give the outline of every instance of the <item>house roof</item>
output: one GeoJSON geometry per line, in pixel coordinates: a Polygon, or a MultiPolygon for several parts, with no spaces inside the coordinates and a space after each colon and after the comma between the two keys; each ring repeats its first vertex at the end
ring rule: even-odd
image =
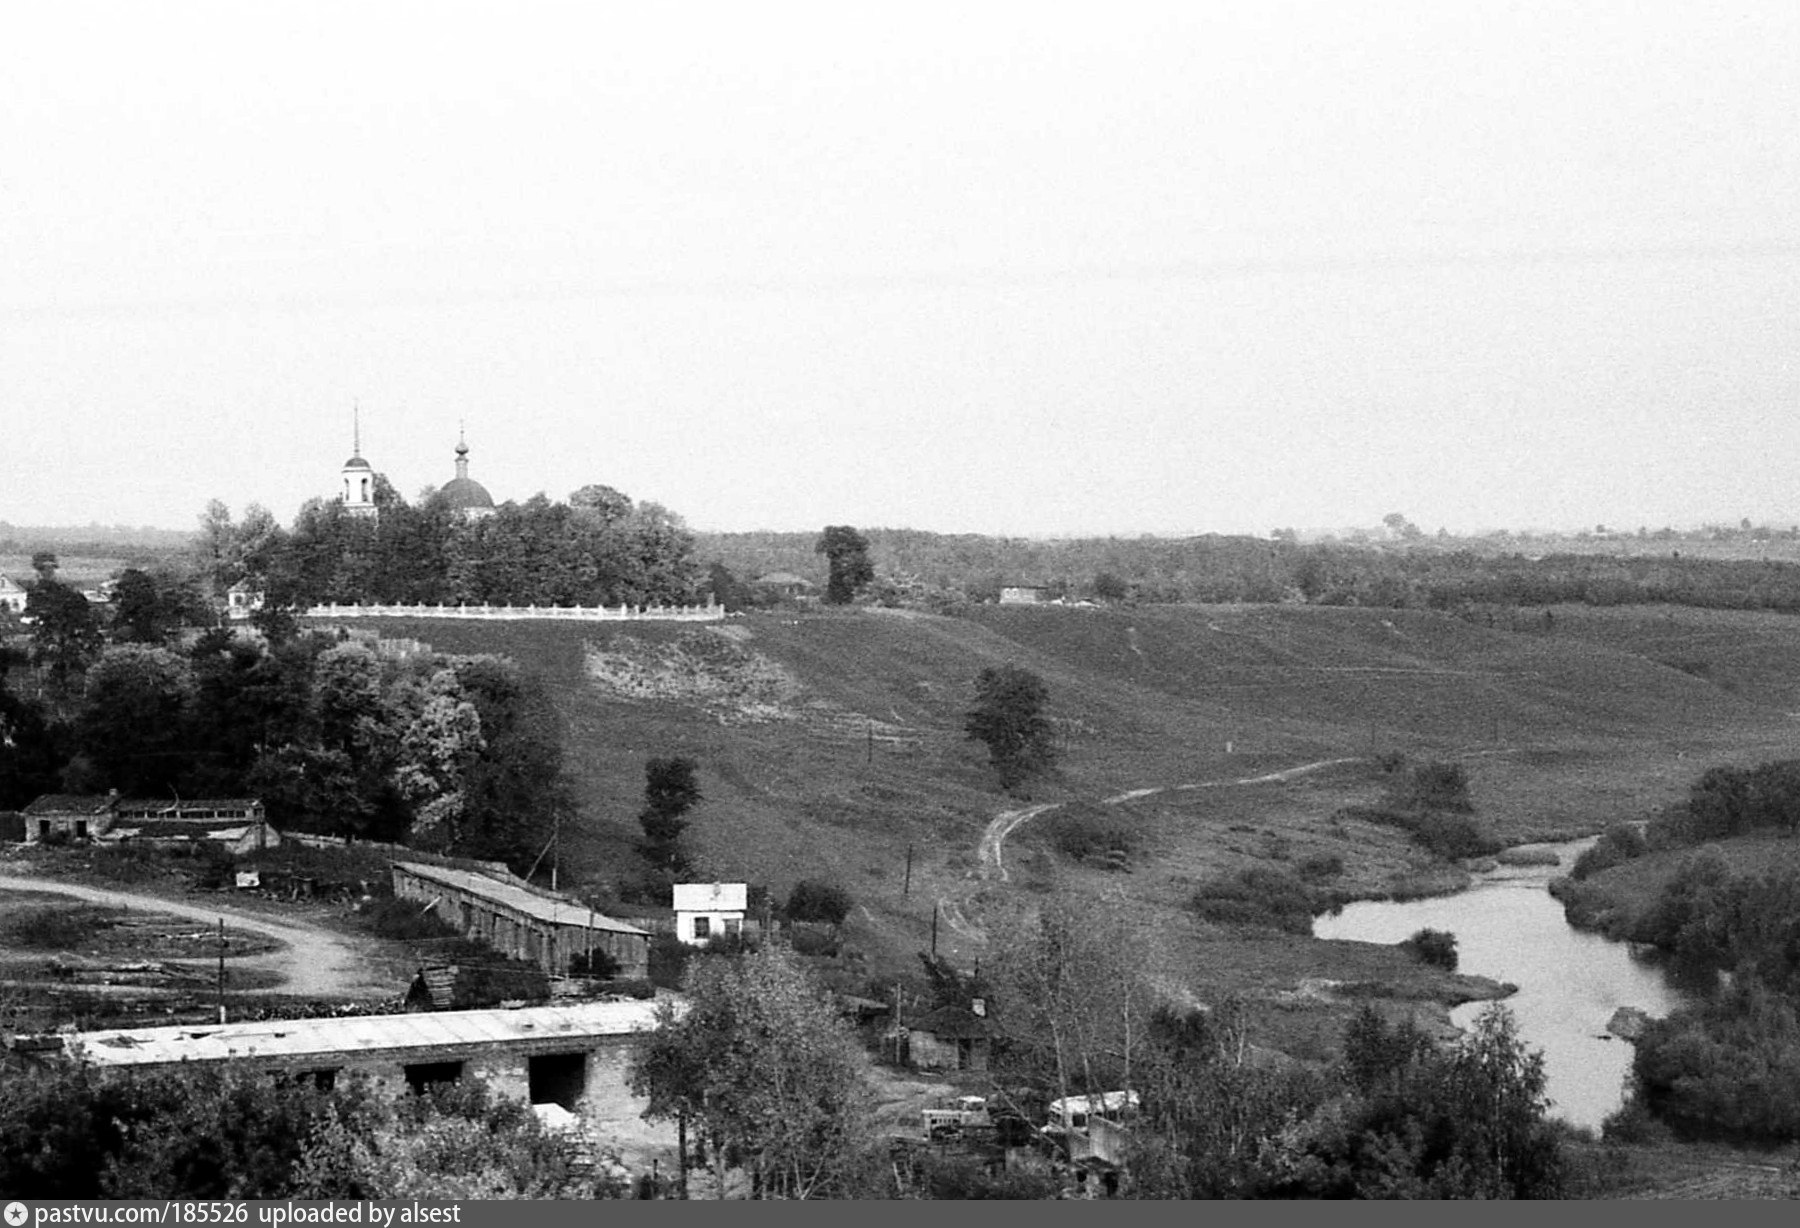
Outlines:
{"type": "Polygon", "coordinates": [[[812,582],[794,573],[777,571],[765,574],[752,582],[759,585],[794,585],[806,587],[813,587],[812,582]]]}
{"type": "Polygon", "coordinates": [[[966,1007],[947,1006],[938,1008],[918,1020],[907,1025],[912,1031],[920,1031],[947,1038],[990,1038],[994,1030],[987,1019],[976,1015],[966,1007]]]}
{"type": "Polygon", "coordinates": [[[32,816],[41,816],[71,814],[83,816],[90,816],[108,813],[118,802],[117,795],[82,795],[51,794],[40,796],[27,805],[23,813],[32,816]]]}
{"type": "MultiPolygon", "coordinates": [[[[186,815],[200,811],[229,811],[235,814],[261,808],[261,798],[202,798],[177,800],[157,798],[124,798],[118,803],[121,813],[153,815],[170,820],[181,820],[186,815]]],[[[213,821],[210,817],[196,821],[213,821]]]]}
{"type": "Polygon", "coordinates": [[[648,937],[647,931],[605,916],[571,900],[546,897],[499,879],[469,871],[414,862],[393,862],[393,869],[411,874],[419,878],[461,890],[499,905],[552,924],[648,937]]]}
{"type": "Polygon", "coordinates": [[[690,883],[673,885],[673,909],[677,911],[706,912],[741,912],[747,910],[747,883],[690,883]]]}
{"type": "Polygon", "coordinates": [[[420,1050],[445,1050],[508,1043],[523,1044],[626,1035],[655,1027],[655,1001],[630,1001],[499,1009],[250,1022],[212,1026],[170,1026],[92,1031],[65,1035],[65,1049],[78,1053],[94,1066],[119,1067],[225,1060],[289,1060],[340,1055],[353,1056],[420,1050]]]}

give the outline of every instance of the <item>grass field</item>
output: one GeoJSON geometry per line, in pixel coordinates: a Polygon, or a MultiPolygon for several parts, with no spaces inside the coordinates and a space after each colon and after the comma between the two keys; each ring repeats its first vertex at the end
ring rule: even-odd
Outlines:
{"type": "MultiPolygon", "coordinates": [[[[1658,658],[1722,651],[1740,632],[1778,654],[1791,624],[1778,616],[1701,616],[1688,621],[1559,618],[1553,635],[1492,629],[1429,613],[1341,608],[1183,606],[1130,609],[986,608],[968,620],[872,610],[758,615],[711,628],[666,624],[475,623],[381,620],[381,634],[418,638],[445,652],[503,652],[546,679],[566,723],[566,764],[581,815],[563,850],[563,882],[607,884],[633,873],[646,758],[685,753],[699,761],[704,801],[689,832],[706,875],[762,883],[782,895],[801,877],[836,879],[852,892],[851,938],[879,965],[908,965],[930,941],[935,900],[971,895],[980,831],[1000,811],[1031,802],[1092,804],[1125,791],[1241,778],[1321,759],[1394,753],[1463,763],[1480,814],[1511,842],[1587,833],[1678,799],[1706,764],[1776,757],[1794,734],[1778,687],[1730,688],[1658,658]],[[1008,798],[960,727],[980,669],[1012,662],[1045,678],[1062,762],[1056,776],[1008,798]]],[[[1397,831],[1332,822],[1340,807],[1373,801],[1381,783],[1370,769],[1286,784],[1159,793],[1122,809],[1146,834],[1146,851],[1126,874],[1069,863],[1026,825],[1011,839],[1024,873],[980,889],[988,897],[1055,890],[1112,890],[1161,909],[1177,908],[1198,878],[1235,865],[1340,851],[1345,889],[1373,894],[1425,867],[1397,831]]],[[[978,940],[940,928],[940,950],[968,962],[981,954],[978,940]]]]}

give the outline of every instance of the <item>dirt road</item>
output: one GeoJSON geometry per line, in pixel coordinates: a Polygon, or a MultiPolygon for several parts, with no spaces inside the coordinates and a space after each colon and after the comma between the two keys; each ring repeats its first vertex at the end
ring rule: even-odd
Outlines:
{"type": "Polygon", "coordinates": [[[259,934],[285,944],[281,951],[231,959],[230,967],[267,970],[283,978],[274,992],[310,997],[350,997],[385,996],[397,993],[397,987],[388,980],[375,978],[351,939],[302,922],[279,922],[224,905],[199,905],[152,895],[125,892],[20,875],[0,874],[0,890],[59,894],[110,907],[171,915],[215,926],[222,917],[228,927],[259,934]]]}
{"type": "MultiPolygon", "coordinates": [[[[1004,842],[1011,833],[1024,823],[1060,807],[1064,803],[1044,803],[1002,812],[987,824],[978,843],[977,856],[977,875],[980,880],[1008,881],[1009,877],[1003,861],[1004,842]]],[[[1341,757],[1313,762],[1258,776],[1135,789],[1103,799],[1101,805],[1115,805],[1160,793],[1285,782],[1332,767],[1358,762],[1355,757],[1341,757]]],[[[963,910],[961,900],[944,897],[938,901],[942,916],[953,930],[966,937],[980,941],[986,940],[984,932],[963,910]]]]}

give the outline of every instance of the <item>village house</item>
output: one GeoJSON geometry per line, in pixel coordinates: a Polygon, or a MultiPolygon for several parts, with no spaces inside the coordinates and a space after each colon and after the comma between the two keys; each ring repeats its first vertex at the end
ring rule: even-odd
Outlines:
{"type": "Polygon", "coordinates": [[[538,964],[549,976],[569,975],[577,959],[590,963],[597,952],[615,962],[619,978],[642,979],[648,976],[649,934],[644,930],[600,914],[571,899],[473,871],[422,863],[397,861],[391,864],[395,896],[428,905],[440,918],[468,937],[483,942],[505,956],[538,964]]]}
{"type": "Polygon", "coordinates": [[[265,601],[265,595],[259,582],[246,578],[231,586],[227,591],[227,616],[234,620],[248,619],[253,613],[263,608],[265,601]]]}
{"type": "Polygon", "coordinates": [[[377,1093],[394,1097],[477,1076],[497,1095],[538,1106],[555,1105],[575,1117],[596,1138],[609,1141],[635,1140],[659,1152],[674,1144],[672,1129],[643,1122],[640,1116],[647,1103],[629,1091],[628,1060],[637,1035],[654,1027],[656,1002],[635,1000],[502,1009],[117,1029],[16,1038],[11,1048],[37,1062],[82,1061],[92,1070],[159,1070],[227,1062],[275,1076],[306,1077],[327,1090],[345,1076],[363,1074],[377,1093]]]}
{"type": "Polygon", "coordinates": [[[817,587],[813,583],[794,573],[782,571],[765,573],[751,582],[751,588],[763,597],[784,600],[797,600],[811,596],[817,587]]]}
{"type": "Polygon", "coordinates": [[[16,615],[24,614],[29,591],[4,573],[0,571],[0,613],[8,613],[16,615]]]}
{"type": "Polygon", "coordinates": [[[42,795],[28,804],[23,812],[25,823],[25,839],[29,844],[50,839],[83,840],[97,837],[109,831],[115,819],[120,799],[117,792],[104,795],[76,795],[58,794],[42,795]]]}
{"type": "Polygon", "coordinates": [[[672,891],[677,938],[690,945],[704,945],[717,935],[733,937],[742,934],[747,907],[748,885],[743,883],[674,884],[672,891]]]}
{"type": "Polygon", "coordinates": [[[1044,588],[1030,586],[1010,586],[1001,588],[999,596],[999,604],[1007,605],[1040,604],[1044,599],[1044,588]]]}
{"type": "Polygon", "coordinates": [[[908,1061],[916,1068],[926,1070],[961,1070],[984,1071],[988,1069],[992,1046],[993,1028],[986,1016],[984,1000],[977,998],[967,1007],[951,1005],[940,1007],[908,1025],[907,1040],[908,1061]]]}

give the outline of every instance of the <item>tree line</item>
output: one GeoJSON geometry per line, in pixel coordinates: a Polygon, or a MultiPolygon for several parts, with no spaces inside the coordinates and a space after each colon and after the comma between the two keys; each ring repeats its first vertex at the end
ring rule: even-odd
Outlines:
{"type": "Polygon", "coordinates": [[[681,604],[703,599],[703,575],[693,556],[693,537],[679,516],[654,502],[638,503],[610,487],[589,484],[557,503],[540,494],[522,503],[506,502],[479,519],[467,519],[436,493],[411,506],[385,483],[377,482],[377,517],[351,515],[336,501],[315,498],[302,507],[291,529],[283,529],[266,510],[253,504],[237,522],[227,507],[215,499],[203,514],[195,548],[202,569],[218,593],[247,578],[260,587],[270,608],[289,609],[321,603],[556,605],[681,604]]]}
{"type": "MultiPolygon", "coordinates": [[[[1301,542],[1285,532],[1268,539],[1210,534],[1183,538],[1028,539],[887,529],[862,530],[873,572],[862,591],[867,600],[952,613],[967,605],[996,601],[1003,586],[1036,586],[1047,599],[1156,603],[1299,603],[1465,611],[1487,607],[1538,607],[1567,603],[1601,606],[1662,603],[1725,609],[1800,610],[1800,565],[1784,562],[1686,557],[1677,549],[1661,555],[1625,557],[1579,553],[1528,554],[1475,550],[1423,537],[1361,542],[1301,542]]],[[[696,549],[734,575],[753,577],[771,571],[808,572],[818,544],[807,533],[698,533],[696,549]]]]}

